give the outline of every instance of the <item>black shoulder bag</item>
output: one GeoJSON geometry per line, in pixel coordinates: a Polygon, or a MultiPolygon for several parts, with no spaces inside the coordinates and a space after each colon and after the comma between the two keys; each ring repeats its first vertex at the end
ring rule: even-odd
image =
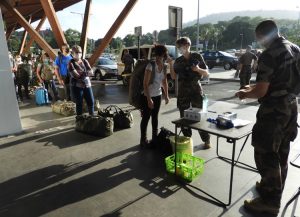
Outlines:
{"type": "Polygon", "coordinates": [[[103,110],[99,110],[98,113],[100,116],[107,117],[112,117],[114,122],[114,129],[122,129],[131,128],[133,125],[133,116],[130,110],[124,110],[119,107],[116,105],[110,105],[103,110]]]}

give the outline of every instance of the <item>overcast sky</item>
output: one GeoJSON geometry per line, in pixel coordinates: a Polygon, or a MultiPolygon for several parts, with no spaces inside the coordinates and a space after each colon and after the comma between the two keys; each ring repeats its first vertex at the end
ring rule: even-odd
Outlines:
{"type": "MultiPolygon", "coordinates": [[[[143,26],[143,33],[152,32],[155,30],[162,30],[168,28],[168,6],[177,6],[183,8],[183,23],[193,20],[197,18],[197,10],[198,0],[138,0],[131,12],[124,22],[115,36],[123,37],[128,34],[133,34],[135,26],[143,26]]],[[[200,17],[215,13],[236,11],[253,10],[272,10],[276,9],[287,10],[300,10],[300,0],[253,0],[248,1],[236,0],[200,0],[200,17]]],[[[88,34],[89,38],[97,39],[103,37],[109,29],[128,1],[129,0],[92,0],[92,14],[90,20],[90,26],[88,34]]],[[[84,13],[85,5],[86,1],[85,0],[57,13],[63,30],[71,28],[81,31],[82,25],[82,15],[72,13],[70,12],[80,13],[84,13]]],[[[48,23],[45,23],[44,28],[50,27],[48,23]]]]}

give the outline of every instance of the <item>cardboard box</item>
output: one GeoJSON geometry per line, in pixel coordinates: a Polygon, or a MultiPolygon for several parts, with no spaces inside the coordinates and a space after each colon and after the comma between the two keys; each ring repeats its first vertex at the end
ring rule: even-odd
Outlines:
{"type": "Polygon", "coordinates": [[[185,110],[184,111],[184,118],[189,120],[196,121],[201,121],[201,115],[202,109],[196,108],[190,108],[185,110]]]}
{"type": "Polygon", "coordinates": [[[222,116],[231,120],[233,120],[237,118],[237,113],[229,112],[224,112],[222,115],[222,116]]]}

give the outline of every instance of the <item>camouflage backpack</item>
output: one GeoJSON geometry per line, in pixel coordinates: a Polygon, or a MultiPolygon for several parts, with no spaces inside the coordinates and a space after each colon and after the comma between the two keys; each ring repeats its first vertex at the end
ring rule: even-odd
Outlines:
{"type": "Polygon", "coordinates": [[[44,81],[48,81],[53,80],[54,68],[54,67],[50,65],[46,65],[42,64],[41,67],[40,72],[41,70],[41,77],[44,81]]]}
{"type": "MultiPolygon", "coordinates": [[[[142,109],[142,100],[141,96],[143,89],[143,84],[145,72],[145,69],[150,62],[152,66],[150,82],[148,83],[152,84],[154,80],[155,72],[155,61],[153,60],[141,59],[139,60],[138,60],[134,67],[134,69],[132,73],[130,78],[129,93],[129,104],[133,106],[138,109],[142,109]]],[[[167,70],[166,66],[164,66],[163,73],[165,74],[167,73],[166,69],[167,70]]]]}
{"type": "Polygon", "coordinates": [[[135,108],[140,109],[142,108],[142,101],[141,94],[143,90],[143,83],[146,66],[150,63],[152,64],[152,72],[151,79],[150,83],[153,82],[155,69],[154,71],[155,66],[155,62],[153,61],[141,59],[142,60],[138,60],[135,66],[130,78],[129,93],[129,104],[135,107],[135,108]]]}

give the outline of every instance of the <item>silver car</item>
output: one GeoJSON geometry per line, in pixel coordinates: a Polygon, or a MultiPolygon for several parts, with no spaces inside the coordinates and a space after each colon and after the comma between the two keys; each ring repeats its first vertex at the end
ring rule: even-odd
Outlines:
{"type": "Polygon", "coordinates": [[[122,77],[118,75],[118,71],[116,62],[110,59],[102,57],[101,56],[98,60],[97,65],[93,68],[94,72],[94,78],[97,80],[116,79],[121,81],[122,77]]]}

